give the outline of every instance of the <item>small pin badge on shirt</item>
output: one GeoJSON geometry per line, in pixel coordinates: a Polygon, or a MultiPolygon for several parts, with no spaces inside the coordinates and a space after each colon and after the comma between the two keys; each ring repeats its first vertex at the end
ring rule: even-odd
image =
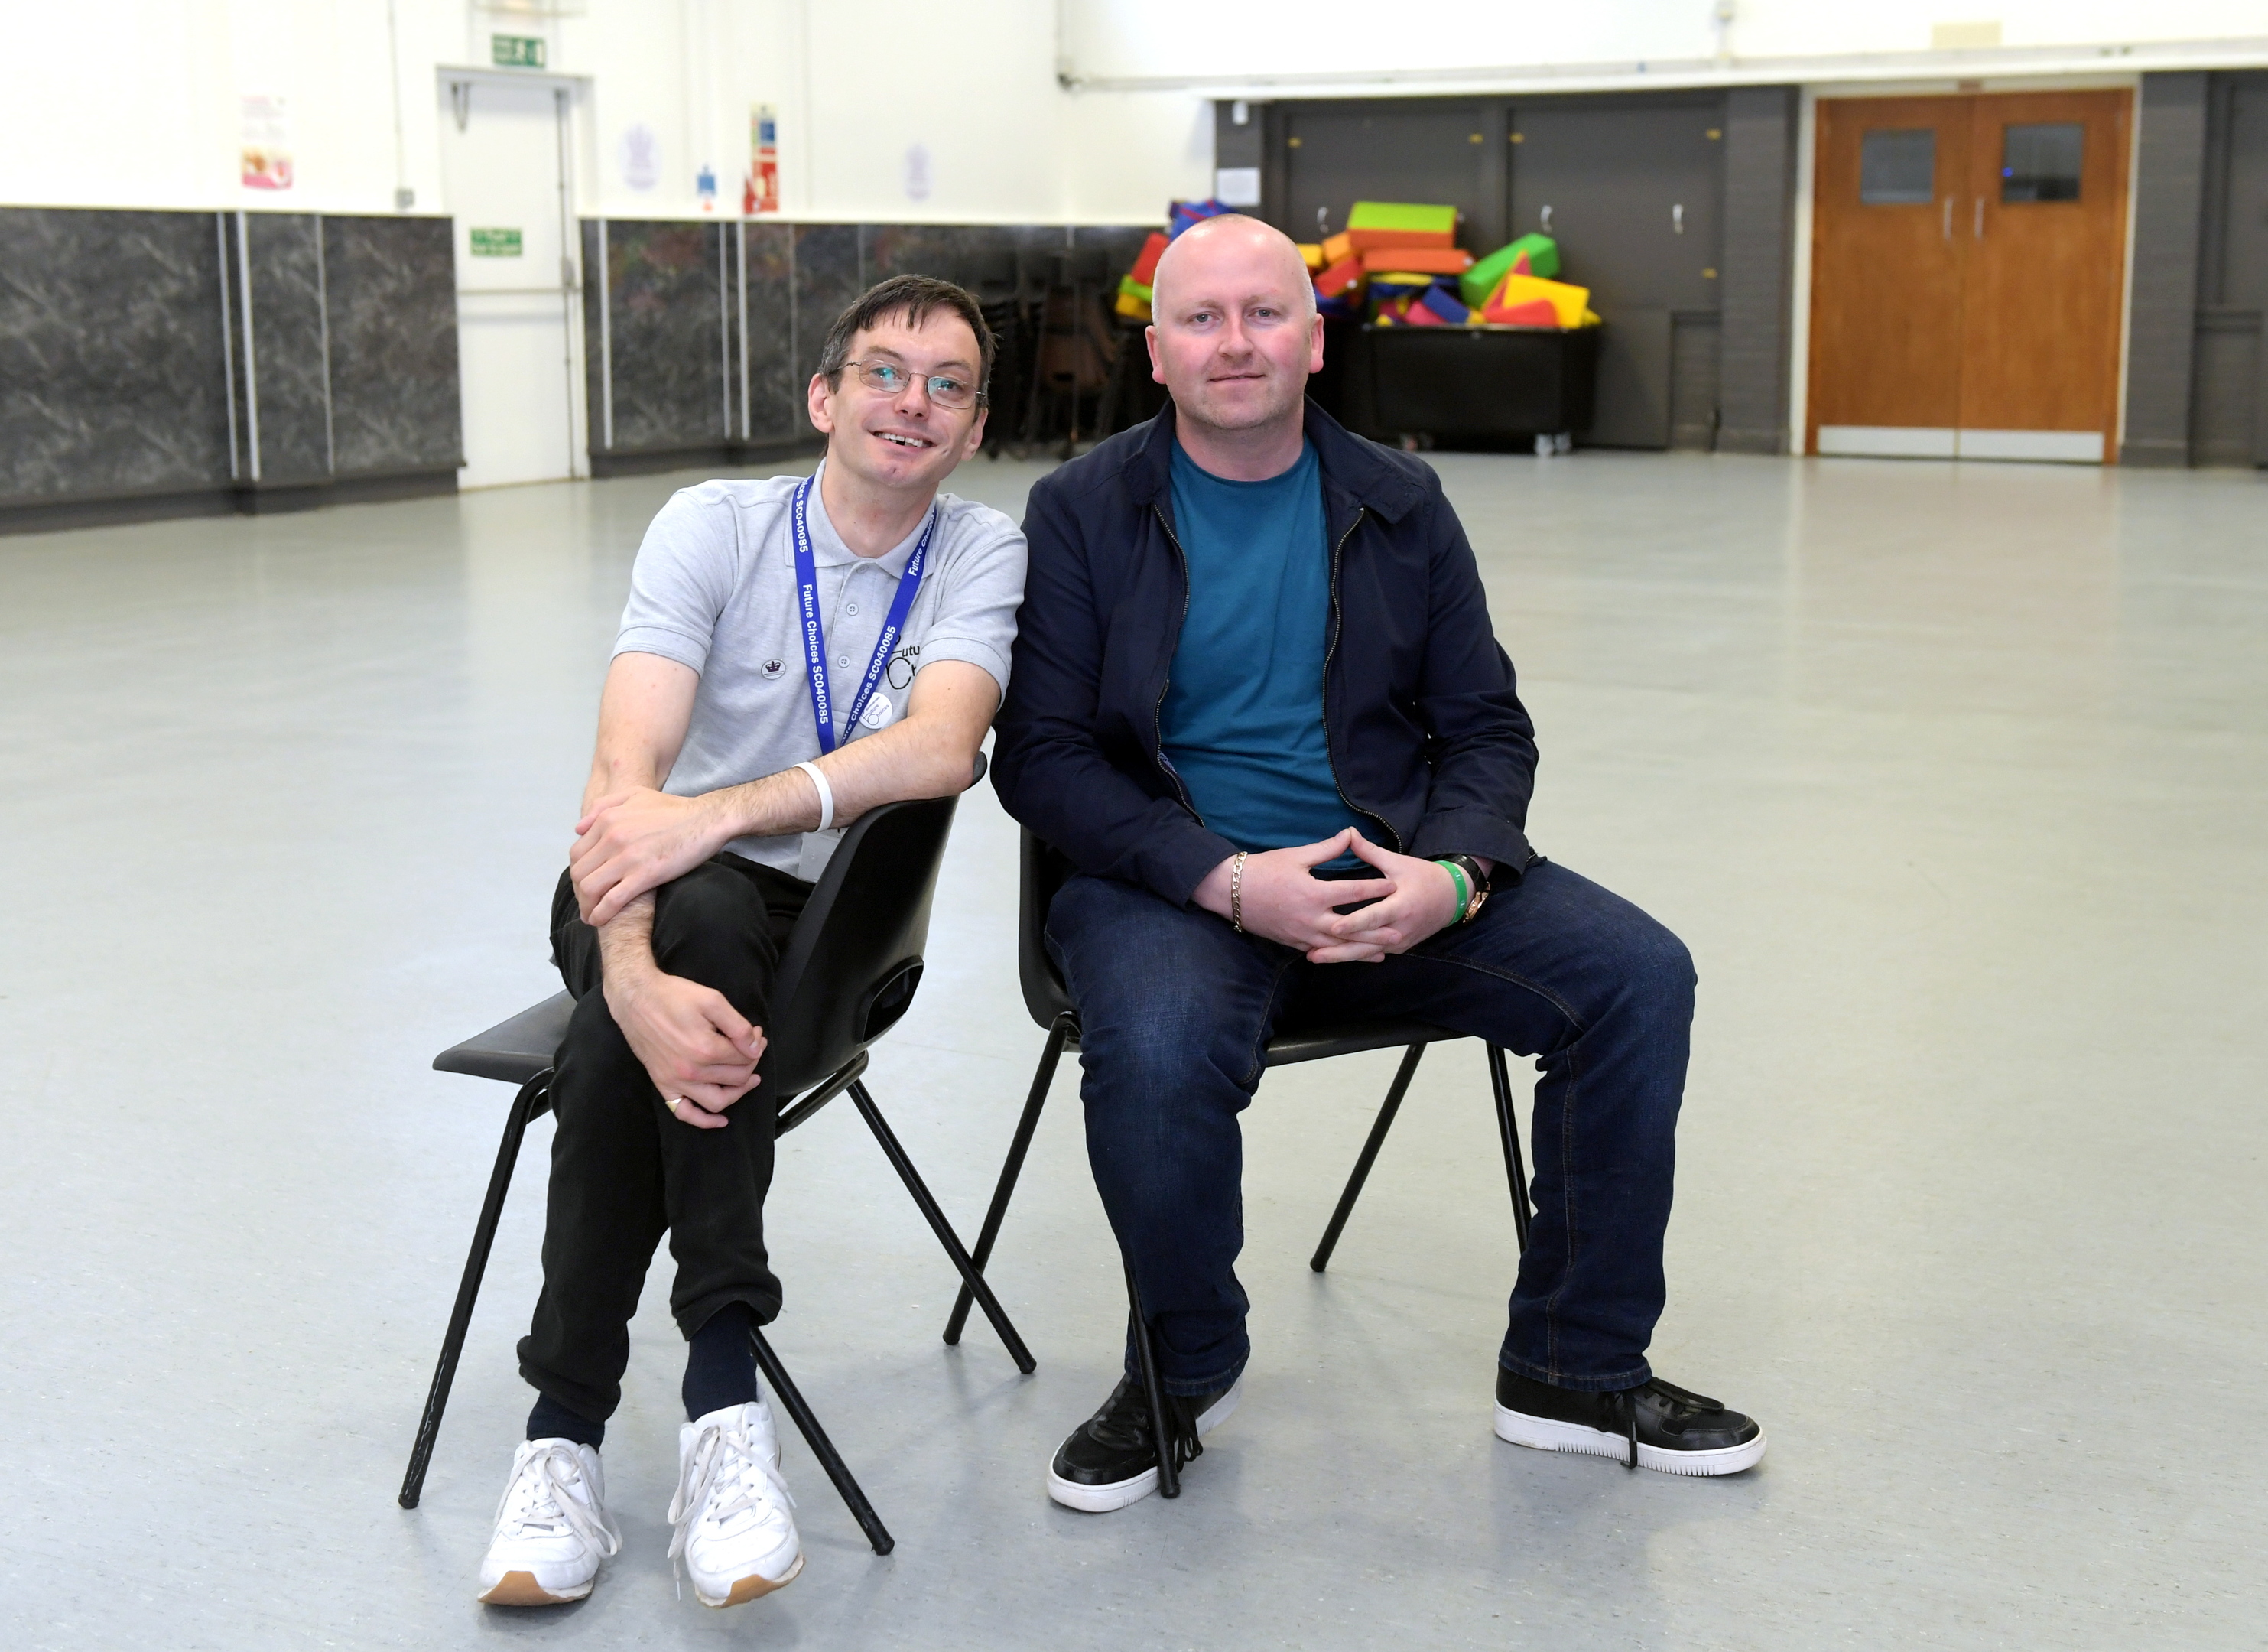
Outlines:
{"type": "Polygon", "coordinates": [[[776,680],[782,676],[785,669],[784,661],[777,658],[765,660],[761,668],[762,676],[767,680],[776,680]]]}
{"type": "Polygon", "coordinates": [[[859,720],[870,730],[878,730],[884,726],[891,716],[892,707],[887,697],[876,693],[869,702],[859,720]]]}

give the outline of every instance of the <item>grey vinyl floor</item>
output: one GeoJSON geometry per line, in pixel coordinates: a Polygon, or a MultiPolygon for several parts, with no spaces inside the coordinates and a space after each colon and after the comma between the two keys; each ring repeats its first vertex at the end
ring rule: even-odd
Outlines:
{"type": "MultiPolygon", "coordinates": [[[[951,1274],[851,1110],[836,1108],[784,1142],[770,1227],[789,1299],[774,1336],[899,1539],[873,1559],[799,1440],[787,1448],[810,1564],[792,1589],[725,1614],[674,1597],[666,1552],[681,1346],[653,1287],[606,1457],[628,1546],[583,1606],[516,1616],[475,1604],[472,1575],[528,1398],[512,1360],[535,1290],[547,1122],[530,1134],[422,1508],[393,1501],[509,1093],[427,1068],[431,1053],[555,988],[541,932],[587,758],[596,690],[641,527],[681,476],[529,488],[286,517],[147,525],[0,541],[0,1110],[1,1641],[11,1648],[1377,1648],[2258,1647],[2264,1641],[2257,1430],[2267,1350],[2268,480],[2254,475],[1589,454],[1565,460],[1440,455],[1541,731],[1538,845],[1650,908],[1690,941],[1703,979],[1657,1367],[1764,1420],[1771,1455],[1737,1480],[1686,1481],[1495,1442],[1489,1404],[1513,1242],[1478,1047],[1433,1051],[1328,1276],[1304,1264],[1392,1071],[1382,1054],[1273,1074],[1248,1117],[1247,1280],[1257,1345],[1243,1410],[1190,1471],[1185,1497],[1092,1518],[1046,1501],[1044,1461],[1112,1383],[1123,1304],[1065,1070],[994,1271],[1041,1363],[1025,1380],[985,1331],[939,1344],[951,1274]]],[[[1012,829],[985,787],[961,806],[919,1002],[874,1057],[873,1088],[962,1231],[972,1233],[1041,1041],[1014,987],[1012,829]]],[[[976,462],[961,490],[1016,512],[1037,468],[976,462]]]]}

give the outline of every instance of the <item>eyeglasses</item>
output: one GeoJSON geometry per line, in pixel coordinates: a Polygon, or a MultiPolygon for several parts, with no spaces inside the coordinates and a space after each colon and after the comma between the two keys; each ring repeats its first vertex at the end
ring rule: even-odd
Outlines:
{"type": "MultiPolygon", "coordinates": [[[[917,377],[902,364],[886,361],[849,361],[844,365],[856,369],[859,379],[868,388],[892,398],[902,395],[917,377]]],[[[947,375],[928,375],[924,382],[928,399],[939,407],[952,410],[963,410],[986,400],[986,394],[967,380],[947,375]]]]}

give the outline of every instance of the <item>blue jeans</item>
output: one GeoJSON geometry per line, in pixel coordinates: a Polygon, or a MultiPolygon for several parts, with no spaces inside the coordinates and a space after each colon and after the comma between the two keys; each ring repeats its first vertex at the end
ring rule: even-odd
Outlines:
{"type": "Polygon", "coordinates": [[[1665,1300],[1662,1244],[1671,1202],[1676,1124],[1688,1057],[1695,978],[1690,954],[1675,935],[1628,902],[1556,864],[1536,862],[1519,883],[1493,892],[1477,918],[1378,964],[1309,965],[1300,954],[1122,881],[1078,875],[1060,889],[1048,914],[1046,937],[1079,1010],[1089,1159],[1106,1210],[1151,1316],[1167,1390],[1203,1395],[1232,1383],[1249,1357],[1246,1297],[1233,1269],[1242,1243],[1241,1112],[1250,1102],[1275,1030],[1382,1016],[1418,1017],[1538,1060],[1532,1132],[1535,1216],[1513,1293],[1500,1362],[1507,1370],[1574,1390],[1609,1391],[1649,1378],[1645,1353],[1665,1300]]]}

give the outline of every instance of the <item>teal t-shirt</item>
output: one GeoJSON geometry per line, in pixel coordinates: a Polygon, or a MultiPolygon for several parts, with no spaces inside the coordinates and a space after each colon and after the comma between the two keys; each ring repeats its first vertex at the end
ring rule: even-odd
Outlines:
{"type": "Polygon", "coordinates": [[[1310,443],[1290,470],[1261,483],[1222,479],[1203,469],[1175,444],[1170,464],[1174,527],[1188,564],[1189,601],[1161,711],[1162,747],[1207,826],[1243,849],[1256,852],[1321,841],[1359,821],[1340,795],[1330,767],[1322,701],[1329,608],[1329,560],[1317,456],[1310,443]]]}

